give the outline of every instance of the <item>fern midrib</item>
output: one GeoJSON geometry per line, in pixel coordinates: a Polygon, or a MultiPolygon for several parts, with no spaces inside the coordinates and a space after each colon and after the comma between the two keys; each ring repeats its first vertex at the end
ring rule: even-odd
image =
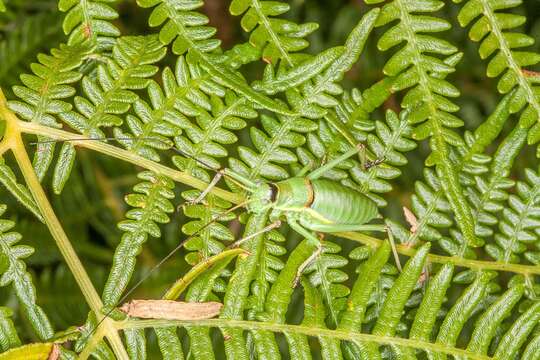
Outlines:
{"type": "Polygon", "coordinates": [[[334,330],[312,326],[283,324],[277,323],[239,320],[222,319],[214,319],[190,321],[174,320],[129,320],[122,322],[116,322],[115,324],[118,329],[133,329],[171,327],[169,326],[182,327],[198,326],[225,329],[239,329],[255,331],[269,331],[277,333],[286,333],[304,335],[315,338],[322,337],[339,340],[344,340],[356,342],[372,342],[380,344],[402,346],[422,350],[436,352],[478,360],[493,360],[489,356],[475,353],[455,347],[448,346],[438,343],[434,343],[397,337],[382,336],[339,330],[334,330]]]}
{"type": "Polygon", "coordinates": [[[92,19],[89,13],[88,2],[88,0],[79,0],[80,2],[83,15],[83,21],[82,25],[83,33],[86,38],[91,38],[96,39],[96,35],[92,28],[91,23],[92,19]],[[87,30],[88,32],[85,31],[87,30]]]}
{"type": "Polygon", "coordinates": [[[273,43],[282,55],[282,58],[286,60],[289,67],[293,67],[294,63],[288,53],[284,48],[281,43],[278,36],[274,31],[271,26],[269,21],[266,16],[262,11],[262,9],[259,0],[252,0],[252,6],[255,10],[262,24],[271,38],[273,43]]]}
{"type": "Polygon", "coordinates": [[[519,82],[519,86],[526,92],[528,103],[535,109],[537,116],[540,116],[540,103],[537,99],[534,93],[534,90],[529,82],[523,74],[521,68],[516,61],[508,44],[505,38],[502,30],[495,18],[495,13],[487,0],[480,0],[484,11],[483,13],[489,21],[490,27],[500,45],[499,49],[503,52],[509,67],[513,71],[519,82]]]}
{"type": "MultiPolygon", "coordinates": [[[[475,217],[475,218],[479,219],[479,215],[480,215],[484,212],[490,213],[488,212],[490,211],[485,210],[484,206],[490,199],[492,192],[493,191],[497,190],[496,186],[498,177],[494,175],[491,178],[487,188],[482,194],[482,196],[479,203],[477,207],[473,213],[475,217]]],[[[479,221],[478,219],[478,223],[482,223],[479,221]]]]}
{"type": "Polygon", "coordinates": [[[256,167],[251,170],[249,178],[251,179],[255,179],[259,177],[262,167],[271,162],[268,160],[270,156],[276,149],[280,147],[279,140],[284,136],[290,131],[290,127],[288,121],[284,120],[285,121],[280,121],[280,126],[278,130],[275,135],[271,137],[270,145],[264,149],[265,151],[260,154],[261,158],[256,167]]]}
{"type": "Polygon", "coordinates": [[[443,194],[442,190],[438,189],[433,200],[429,204],[424,215],[421,216],[420,220],[417,225],[415,232],[411,233],[410,237],[406,241],[407,246],[413,246],[416,244],[416,240],[419,238],[421,233],[425,226],[429,226],[430,225],[428,221],[430,220],[432,214],[437,210],[438,210],[437,205],[439,199],[443,194]]]}
{"type": "MultiPolygon", "coordinates": [[[[96,106],[96,110],[92,116],[89,120],[89,126],[83,133],[83,135],[88,136],[91,131],[97,128],[96,123],[101,119],[104,114],[107,114],[106,110],[109,105],[113,102],[110,95],[119,90],[125,85],[126,80],[129,76],[131,69],[135,67],[139,64],[144,53],[144,46],[134,59],[126,65],[122,70],[119,77],[115,79],[113,87],[105,92],[103,94],[104,101],[96,106]]],[[[99,86],[101,87],[101,83],[99,86]]]]}
{"type": "MultiPolygon", "coordinates": [[[[153,111],[151,116],[153,120],[143,125],[143,131],[140,136],[136,137],[134,144],[130,150],[136,153],[145,145],[144,140],[148,138],[152,134],[157,123],[163,120],[163,116],[170,110],[174,108],[176,97],[180,95],[176,94],[167,98],[163,106],[153,111]]],[[[180,89],[187,93],[187,92],[184,88],[179,88],[178,91],[180,93],[180,89]]]]}
{"type": "Polygon", "coordinates": [[[514,228],[510,241],[510,245],[504,247],[504,263],[510,263],[510,258],[513,254],[512,250],[515,244],[519,242],[518,235],[523,228],[523,223],[527,218],[529,214],[529,210],[533,207],[536,201],[536,197],[540,194],[540,183],[536,183],[533,191],[528,194],[528,200],[524,209],[520,212],[519,221],[514,228]]]}
{"type": "Polygon", "coordinates": [[[136,153],[145,145],[144,139],[146,139],[153,133],[156,123],[159,123],[168,110],[173,108],[175,98],[173,97],[168,98],[163,107],[153,111],[151,116],[153,121],[150,121],[143,126],[143,130],[140,136],[136,137],[134,144],[130,150],[136,153]]]}
{"type": "Polygon", "coordinates": [[[49,90],[51,82],[53,81],[52,77],[57,73],[61,73],[60,68],[60,59],[56,58],[54,65],[54,67],[50,67],[51,71],[46,74],[51,75],[44,79],[44,83],[40,90],[41,94],[39,104],[36,112],[30,121],[32,122],[36,122],[41,124],[41,119],[46,112],[45,106],[50,100],[49,96],[50,96],[49,90]]]}
{"type": "Polygon", "coordinates": [[[330,312],[331,319],[334,326],[338,326],[338,315],[336,310],[334,306],[333,299],[331,293],[330,287],[331,285],[331,281],[328,281],[327,276],[328,272],[328,268],[323,267],[321,263],[324,256],[324,252],[317,258],[316,264],[317,270],[321,276],[321,286],[323,290],[323,294],[326,299],[328,309],[330,312]]]}
{"type": "Polygon", "coordinates": [[[161,187],[163,186],[160,182],[160,178],[155,182],[150,182],[152,185],[152,187],[148,194],[140,193],[141,195],[146,196],[147,200],[144,206],[140,207],[143,211],[143,215],[140,220],[136,220],[137,226],[137,233],[148,233],[144,230],[147,228],[147,223],[152,221],[151,216],[155,206],[156,199],[159,198],[160,194],[161,187]]]}
{"type": "MultiPolygon", "coordinates": [[[[170,110],[175,108],[176,98],[184,98],[192,87],[189,85],[185,86],[176,86],[174,94],[168,97],[163,105],[159,109],[155,109],[152,114],[152,119],[154,120],[144,125],[144,129],[142,134],[140,137],[136,138],[135,143],[131,150],[137,152],[144,144],[144,139],[148,137],[153,131],[155,124],[162,120],[163,116],[170,110]]],[[[210,77],[207,75],[197,79],[189,78],[189,84],[193,84],[194,89],[201,79],[208,78],[210,77]]]]}
{"type": "MultiPolygon", "coordinates": [[[[402,120],[404,121],[400,121],[400,125],[398,129],[395,130],[392,135],[388,142],[385,142],[385,146],[384,151],[380,154],[376,154],[377,158],[382,159],[386,159],[387,154],[391,151],[395,149],[394,145],[401,137],[403,133],[408,126],[407,120],[402,120]]],[[[362,192],[366,193],[370,191],[369,186],[372,180],[376,179],[376,171],[372,170],[373,171],[368,171],[367,181],[362,185],[361,190],[362,192]]]]}
{"type": "MultiPolygon", "coordinates": [[[[229,105],[226,110],[220,113],[218,117],[214,118],[209,114],[206,114],[213,120],[208,128],[202,129],[204,134],[202,138],[199,142],[195,144],[195,150],[193,153],[193,158],[197,159],[197,156],[203,154],[203,146],[211,142],[210,136],[213,132],[215,130],[221,127],[228,116],[234,114],[235,108],[243,103],[243,97],[238,97],[233,104],[229,105]]],[[[197,167],[197,163],[194,159],[190,159],[189,164],[186,171],[190,171],[197,167]]]]}
{"type": "Polygon", "coordinates": [[[194,56],[210,70],[209,73],[222,79],[226,84],[226,86],[230,88],[240,95],[245,96],[250,100],[271,111],[285,115],[294,115],[287,107],[279,105],[272,99],[260,93],[256,92],[248,85],[243,83],[243,79],[232,72],[228,74],[229,70],[228,68],[222,69],[216,66],[215,62],[205,53],[199,50],[196,45],[187,34],[186,29],[182,23],[181,19],[178,19],[174,6],[170,5],[168,0],[162,0],[167,12],[167,16],[175,25],[179,36],[188,43],[189,52],[194,54],[194,56]],[[252,97],[251,99],[247,96],[248,92],[252,97]]]}
{"type": "Polygon", "coordinates": [[[404,23],[407,35],[407,41],[413,49],[413,62],[419,76],[420,84],[424,94],[427,96],[427,103],[429,107],[431,115],[427,121],[431,122],[434,132],[433,136],[437,143],[437,149],[441,159],[441,169],[449,180],[447,185],[450,192],[447,196],[453,205],[456,216],[458,219],[457,223],[461,230],[467,241],[461,245],[460,256],[464,255],[469,245],[475,242],[474,223],[471,211],[466,202],[461,188],[456,170],[450,162],[447,145],[442,130],[442,126],[436,118],[438,110],[435,106],[433,94],[428,85],[428,76],[425,70],[421,64],[421,52],[416,41],[415,33],[413,32],[409,13],[405,10],[407,7],[402,0],[395,0],[400,11],[402,22],[404,23]]]}

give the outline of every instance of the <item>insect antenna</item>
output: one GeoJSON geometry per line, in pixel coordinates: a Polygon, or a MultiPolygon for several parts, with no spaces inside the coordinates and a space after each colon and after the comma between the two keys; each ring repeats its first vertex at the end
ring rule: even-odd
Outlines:
{"type": "MultiPolygon", "coordinates": [[[[140,279],[118,300],[117,304],[121,304],[142,284],[177,252],[186,245],[186,243],[198,235],[202,231],[216,222],[219,218],[235,211],[236,210],[249,204],[250,200],[247,200],[228,209],[222,213],[213,216],[211,220],[198,229],[196,232],[189,236],[181,242],[156,264],[140,279]]],[[[154,137],[140,138],[125,138],[104,137],[100,138],[77,138],[62,140],[42,140],[29,143],[31,145],[36,145],[46,143],[67,142],[90,141],[136,140],[143,139],[163,141],[154,137]]],[[[205,162],[190,155],[183,151],[173,147],[172,149],[178,153],[193,160],[221,176],[226,176],[243,188],[247,190],[246,186],[227,174],[224,169],[217,170],[205,162]]],[[[86,336],[87,337],[91,336],[99,327],[112,313],[116,308],[115,304],[105,313],[103,318],[94,326],[86,336]]],[[[72,333],[77,333],[77,330],[72,333]]]]}
{"type": "Polygon", "coordinates": [[[149,140],[156,140],[161,142],[165,144],[163,140],[152,137],[100,137],[96,138],[88,137],[83,137],[79,138],[63,139],[61,140],[53,139],[30,142],[29,145],[34,145],[51,143],[64,142],[68,142],[91,141],[115,141],[113,140],[120,141],[126,141],[149,140]]]}
{"type": "MultiPolygon", "coordinates": [[[[215,172],[220,177],[222,176],[226,177],[244,190],[251,192],[258,185],[246,179],[243,179],[244,183],[249,181],[249,184],[247,185],[238,180],[231,171],[223,168],[219,169],[216,169],[209,164],[202,160],[201,160],[190,154],[173,146],[173,147],[169,149],[177,153],[198,163],[208,170],[215,172]]],[[[82,138],[63,139],[61,140],[53,139],[30,142],[29,145],[35,145],[51,143],[64,142],[95,141],[127,141],[148,140],[160,142],[167,145],[163,140],[155,137],[94,137],[80,137],[82,138]]],[[[218,177],[215,182],[219,181],[218,177]]]]}

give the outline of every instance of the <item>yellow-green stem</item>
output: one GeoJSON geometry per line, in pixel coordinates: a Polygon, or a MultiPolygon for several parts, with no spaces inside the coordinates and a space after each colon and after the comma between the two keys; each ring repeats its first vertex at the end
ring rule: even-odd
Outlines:
{"type": "Polygon", "coordinates": [[[206,320],[187,321],[175,320],[130,320],[123,322],[117,322],[115,325],[120,329],[137,329],[154,327],[186,327],[193,326],[223,328],[232,328],[259,331],[268,331],[280,333],[296,334],[300,334],[312,337],[322,337],[357,342],[373,342],[379,344],[394,345],[424,350],[472,359],[481,360],[488,360],[492,358],[485,355],[475,354],[465,350],[436,343],[432,343],[423,341],[396,337],[390,337],[359,333],[349,331],[333,330],[308,326],[237,320],[223,319],[210,319],[206,320]]]}
{"type": "MultiPolygon", "coordinates": [[[[35,123],[19,121],[18,126],[21,132],[46,136],[52,139],[62,141],[69,141],[73,145],[93,150],[150,170],[154,172],[168,177],[173,180],[203,191],[208,185],[208,184],[184,172],[172,169],[163,165],[147,159],[129,151],[98,141],[80,140],[82,135],[52,128],[35,123]]],[[[235,203],[239,203],[244,200],[242,196],[216,187],[211,190],[211,193],[225,200],[235,203]]]]}
{"type": "MultiPolygon", "coordinates": [[[[6,99],[0,89],[0,115],[6,122],[6,128],[5,137],[0,145],[9,148],[13,153],[21,172],[50,232],[76,281],[79,286],[84,297],[90,308],[96,315],[99,322],[103,317],[100,312],[103,305],[100,298],[83,266],[53,210],[51,205],[36,175],[23,143],[18,125],[21,123],[12,112],[8,109],[6,99]]],[[[116,355],[120,359],[128,359],[128,357],[120,337],[111,320],[105,319],[102,325],[116,355]]]]}
{"type": "MultiPolygon", "coordinates": [[[[428,261],[432,263],[448,264],[450,263],[459,266],[479,270],[489,270],[518,273],[526,276],[534,274],[540,275],[540,266],[525,265],[506,263],[494,261],[487,261],[475,260],[459,257],[453,257],[430,254],[428,256],[428,261]]],[[[361,233],[351,232],[345,232],[343,233],[335,233],[336,236],[356,241],[374,248],[379,247],[383,241],[361,233]]],[[[405,255],[411,257],[416,253],[416,249],[405,245],[397,245],[396,247],[399,254],[405,255]]]]}

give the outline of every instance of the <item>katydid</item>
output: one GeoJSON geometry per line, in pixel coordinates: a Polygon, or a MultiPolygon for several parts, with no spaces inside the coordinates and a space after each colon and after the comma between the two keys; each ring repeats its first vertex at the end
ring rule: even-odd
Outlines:
{"type": "MultiPolygon", "coordinates": [[[[262,231],[277,227],[282,221],[286,221],[293,230],[318,246],[318,250],[299,267],[296,282],[305,269],[322,251],[322,244],[313,232],[327,233],[351,231],[388,231],[385,225],[367,223],[379,216],[378,209],[376,203],[365,195],[358,191],[331,180],[321,178],[325,173],[363,149],[360,145],[350,150],[310,173],[305,176],[298,176],[274,183],[255,181],[229,169],[221,169],[208,187],[195,201],[200,201],[220,179],[223,175],[232,179],[248,192],[246,203],[247,211],[256,214],[270,212],[269,220],[273,223],[262,231]]],[[[244,238],[236,243],[237,245],[248,238],[244,238]]]]}

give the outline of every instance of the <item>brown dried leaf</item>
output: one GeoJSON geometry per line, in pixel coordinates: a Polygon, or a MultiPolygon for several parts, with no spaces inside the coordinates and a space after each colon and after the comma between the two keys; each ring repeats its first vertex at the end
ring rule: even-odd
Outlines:
{"type": "Polygon", "coordinates": [[[53,344],[51,351],[48,356],[47,360],[58,360],[60,357],[60,346],[57,344],[53,344]]]}
{"type": "Polygon", "coordinates": [[[132,317],[151,319],[180,320],[199,320],[213,318],[219,314],[223,304],[216,302],[204,302],[200,303],[194,302],[182,302],[170,300],[134,300],[121,306],[120,310],[132,317]]]}

